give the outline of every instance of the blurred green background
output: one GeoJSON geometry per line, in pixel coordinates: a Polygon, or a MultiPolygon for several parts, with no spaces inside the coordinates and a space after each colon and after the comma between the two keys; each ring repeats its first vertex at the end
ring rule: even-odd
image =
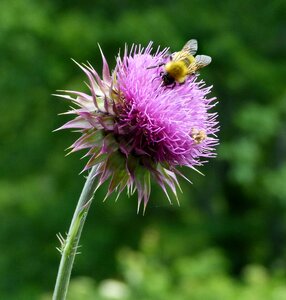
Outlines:
{"type": "Polygon", "coordinates": [[[101,70],[101,61],[97,43],[101,46],[111,66],[115,63],[115,56],[125,43],[141,43],[145,45],[152,39],[155,45],[170,46],[172,51],[179,50],[188,39],[195,38],[199,40],[199,53],[213,56],[213,63],[200,73],[208,85],[214,85],[212,95],[217,96],[220,126],[218,157],[200,169],[206,176],[183,170],[195,184],[181,181],[184,192],[180,197],[181,207],[170,206],[161,191],[154,185],[146,216],[136,215],[137,199],[121,196],[116,204],[113,198],[101,203],[106,187],[102,187],[97,193],[86,223],[81,242],[81,255],[77,255],[68,299],[75,299],[204,300],[238,299],[243,300],[286,299],[286,122],[286,57],[285,0],[213,1],[209,0],[183,1],[132,1],[0,0],[0,169],[0,299],[51,299],[60,256],[55,247],[59,245],[55,233],[67,231],[84,179],[80,173],[85,161],[80,161],[81,153],[65,157],[64,149],[77,138],[77,134],[69,132],[51,133],[68,119],[56,115],[68,109],[66,103],[50,95],[58,89],[85,90],[84,75],[69,58],[82,62],[90,61],[96,69],[101,70]]]}

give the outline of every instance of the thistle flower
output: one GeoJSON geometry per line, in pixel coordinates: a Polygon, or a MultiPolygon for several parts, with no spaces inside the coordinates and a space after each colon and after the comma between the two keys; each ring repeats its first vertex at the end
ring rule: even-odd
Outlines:
{"type": "Polygon", "coordinates": [[[172,191],[177,200],[177,188],[181,189],[177,179],[178,175],[188,179],[178,170],[178,166],[184,166],[194,169],[206,162],[206,159],[215,156],[214,148],[218,142],[215,134],[218,130],[217,114],[208,111],[215,105],[214,98],[206,98],[211,90],[198,75],[189,76],[183,84],[170,87],[164,86],[160,74],[162,69],[161,65],[169,60],[168,49],[158,50],[152,55],[152,42],[145,48],[133,45],[129,52],[126,47],[123,57],[117,56],[115,69],[112,73],[100,48],[103,64],[102,79],[90,64],[78,64],[89,79],[88,87],[91,94],[75,91],[64,91],[59,96],[69,100],[76,106],[66,113],[75,115],[74,119],[68,122],[58,129],[75,129],[82,134],[71,147],[71,152],[87,149],[86,156],[90,157],[83,171],[87,170],[92,167],[96,168],[96,174],[99,186],[109,179],[109,185],[106,197],[115,191],[119,194],[126,188],[129,195],[137,190],[138,196],[138,211],[143,200],[144,212],[149,199],[151,190],[151,176],[160,186],[171,203],[168,190],[172,191]],[[158,66],[155,68],[147,68],[151,66],[158,66]]]}

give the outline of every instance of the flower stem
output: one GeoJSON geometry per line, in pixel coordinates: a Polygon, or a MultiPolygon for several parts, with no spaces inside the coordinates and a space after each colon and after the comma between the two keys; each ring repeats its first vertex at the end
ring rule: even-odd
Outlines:
{"type": "Polygon", "coordinates": [[[56,283],[53,296],[53,300],[62,300],[66,299],[67,292],[70,279],[71,272],[78,246],[82,230],[89,208],[91,204],[94,193],[96,189],[96,167],[93,167],[91,171],[88,176],[81,194],[75,211],[73,217],[66,240],[59,236],[61,243],[61,248],[60,250],[62,255],[57,277],[56,283]]]}

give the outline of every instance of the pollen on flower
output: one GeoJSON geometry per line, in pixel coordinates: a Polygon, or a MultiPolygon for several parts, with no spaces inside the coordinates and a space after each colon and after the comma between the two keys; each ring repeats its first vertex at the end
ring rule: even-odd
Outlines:
{"type": "Polygon", "coordinates": [[[103,64],[102,76],[89,64],[77,64],[88,77],[89,93],[74,91],[66,91],[58,96],[70,100],[74,107],[65,114],[75,115],[74,119],[68,122],[58,129],[75,129],[82,134],[71,146],[71,152],[86,149],[89,159],[83,171],[95,168],[99,186],[109,179],[108,196],[115,190],[119,195],[126,187],[128,194],[133,194],[137,189],[138,197],[138,211],[142,202],[144,210],[150,198],[151,186],[151,178],[160,185],[170,202],[169,190],[173,193],[177,199],[177,190],[179,186],[177,175],[185,177],[178,169],[181,165],[194,169],[204,163],[206,158],[215,157],[215,146],[219,143],[216,134],[218,130],[217,114],[209,111],[216,105],[216,98],[208,97],[211,90],[197,75],[189,76],[183,84],[168,88],[163,85],[161,76],[162,68],[162,62],[167,63],[169,59],[168,49],[158,50],[152,55],[152,42],[145,48],[133,44],[129,52],[126,47],[122,57],[118,56],[115,69],[112,73],[100,48],[103,64]],[[155,68],[149,68],[145,66],[159,66],[155,68]]]}

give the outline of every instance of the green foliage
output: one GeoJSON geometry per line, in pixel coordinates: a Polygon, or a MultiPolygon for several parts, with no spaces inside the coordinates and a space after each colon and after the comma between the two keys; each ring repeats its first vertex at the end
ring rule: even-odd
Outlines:
{"type": "MultiPolygon", "coordinates": [[[[143,300],[163,300],[167,299],[184,300],[192,299],[197,300],[202,300],[206,299],[211,300],[257,300],[261,299],[276,300],[284,299],[286,296],[286,290],[283,278],[279,275],[271,274],[265,267],[255,264],[245,266],[240,279],[234,279],[229,277],[228,272],[228,267],[229,263],[218,249],[210,248],[191,256],[175,256],[166,261],[164,255],[160,254],[160,239],[159,232],[153,229],[148,229],[145,233],[141,242],[141,248],[137,251],[126,248],[119,251],[118,258],[118,263],[120,267],[122,278],[108,279],[101,281],[97,283],[89,277],[80,277],[76,278],[72,281],[67,300],[87,299],[85,300],[117,300],[130,300],[134,299],[143,300]]],[[[42,297],[41,300],[45,300],[49,299],[49,295],[42,297]]]]}
{"type": "Polygon", "coordinates": [[[263,3],[257,0],[243,1],[179,0],[149,1],[70,1],[2,0],[0,4],[0,90],[1,94],[0,143],[0,243],[1,247],[0,266],[0,299],[36,299],[52,291],[59,261],[56,233],[67,231],[76,203],[84,182],[83,176],[78,176],[84,165],[79,153],[64,158],[64,151],[77,137],[76,133],[61,132],[51,133],[69,117],[55,115],[67,109],[67,104],[51,96],[58,89],[87,89],[82,83],[84,76],[70,58],[80,62],[89,61],[98,69],[102,68],[97,43],[101,46],[109,62],[113,67],[118,49],[134,42],[144,44],[153,39],[155,45],[170,46],[172,51],[178,50],[190,38],[198,38],[200,51],[213,57],[212,64],[200,72],[208,84],[214,84],[213,95],[217,96],[221,128],[218,158],[202,169],[204,177],[189,171],[188,176],[195,184],[181,183],[184,194],[179,195],[181,207],[169,204],[162,192],[153,185],[151,199],[144,217],[136,214],[137,206],[136,197],[127,198],[124,193],[114,204],[115,196],[102,204],[107,186],[100,188],[89,214],[81,243],[83,255],[78,256],[75,265],[70,299],[94,299],[96,294],[105,299],[102,295],[114,285],[126,299],[250,299],[286,299],[285,285],[286,205],[286,136],[285,41],[283,34],[285,4],[280,0],[263,3]],[[116,281],[103,281],[107,278],[116,278],[116,281]],[[150,233],[148,227],[156,229],[150,233]]]}

